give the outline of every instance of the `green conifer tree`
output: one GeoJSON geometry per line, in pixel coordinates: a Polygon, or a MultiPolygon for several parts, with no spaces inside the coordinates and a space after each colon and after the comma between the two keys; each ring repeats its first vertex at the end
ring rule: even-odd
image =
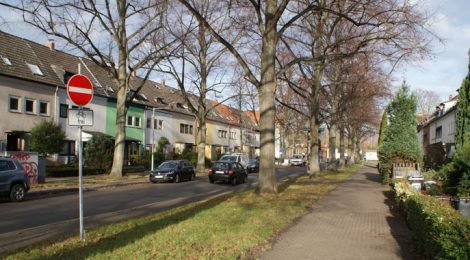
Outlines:
{"type": "Polygon", "coordinates": [[[380,125],[379,134],[378,144],[379,146],[383,143],[385,136],[385,131],[387,127],[387,114],[386,110],[384,110],[381,123],[380,125]]]}
{"type": "Polygon", "coordinates": [[[385,163],[390,167],[392,162],[421,162],[421,151],[419,145],[416,127],[416,97],[409,92],[409,88],[404,81],[402,86],[396,95],[394,99],[389,105],[387,109],[387,113],[389,116],[389,124],[385,131],[383,143],[379,148],[379,157],[381,162],[385,163]]]}
{"type": "Polygon", "coordinates": [[[469,80],[470,74],[470,49],[469,51],[469,71],[467,76],[465,77],[459,90],[458,105],[457,109],[456,126],[456,132],[455,141],[457,150],[461,149],[466,143],[470,142],[469,137],[470,139],[470,78],[469,80]]]}

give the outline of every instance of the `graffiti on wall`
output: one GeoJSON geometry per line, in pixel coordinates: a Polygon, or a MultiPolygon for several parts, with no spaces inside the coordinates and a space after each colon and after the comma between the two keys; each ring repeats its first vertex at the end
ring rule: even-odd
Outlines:
{"type": "Polygon", "coordinates": [[[30,181],[30,184],[37,184],[38,182],[38,154],[36,153],[20,152],[7,152],[10,157],[19,161],[23,167],[30,181]]]}

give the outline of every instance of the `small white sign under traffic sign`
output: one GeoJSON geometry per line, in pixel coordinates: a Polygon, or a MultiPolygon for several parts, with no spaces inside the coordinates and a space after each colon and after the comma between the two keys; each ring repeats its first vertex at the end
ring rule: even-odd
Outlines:
{"type": "Polygon", "coordinates": [[[93,124],[93,112],[92,110],[84,109],[69,109],[68,112],[68,125],[73,126],[92,126],[93,124]]]}

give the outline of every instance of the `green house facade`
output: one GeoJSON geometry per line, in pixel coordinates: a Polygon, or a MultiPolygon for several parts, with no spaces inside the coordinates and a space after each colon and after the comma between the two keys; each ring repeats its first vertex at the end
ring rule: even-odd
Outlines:
{"type": "MultiPolygon", "coordinates": [[[[125,161],[127,164],[131,164],[140,157],[143,153],[143,146],[145,122],[144,119],[144,105],[132,104],[128,109],[126,117],[126,132],[125,155],[125,161]]],[[[116,99],[108,99],[107,105],[106,120],[106,134],[113,137],[115,136],[116,122],[116,99]]]]}

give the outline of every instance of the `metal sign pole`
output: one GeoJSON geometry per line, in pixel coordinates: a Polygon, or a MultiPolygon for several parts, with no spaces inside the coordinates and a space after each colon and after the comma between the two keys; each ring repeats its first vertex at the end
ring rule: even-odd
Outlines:
{"type": "MultiPolygon", "coordinates": [[[[82,143],[82,126],[79,126],[79,149],[78,153],[79,157],[79,213],[80,233],[80,238],[83,242],[85,239],[83,223],[83,182],[82,178],[83,174],[83,170],[82,166],[83,166],[82,152],[83,148],[82,143]]],[[[80,108],[80,113],[81,111],[81,106],[80,108]]]]}

